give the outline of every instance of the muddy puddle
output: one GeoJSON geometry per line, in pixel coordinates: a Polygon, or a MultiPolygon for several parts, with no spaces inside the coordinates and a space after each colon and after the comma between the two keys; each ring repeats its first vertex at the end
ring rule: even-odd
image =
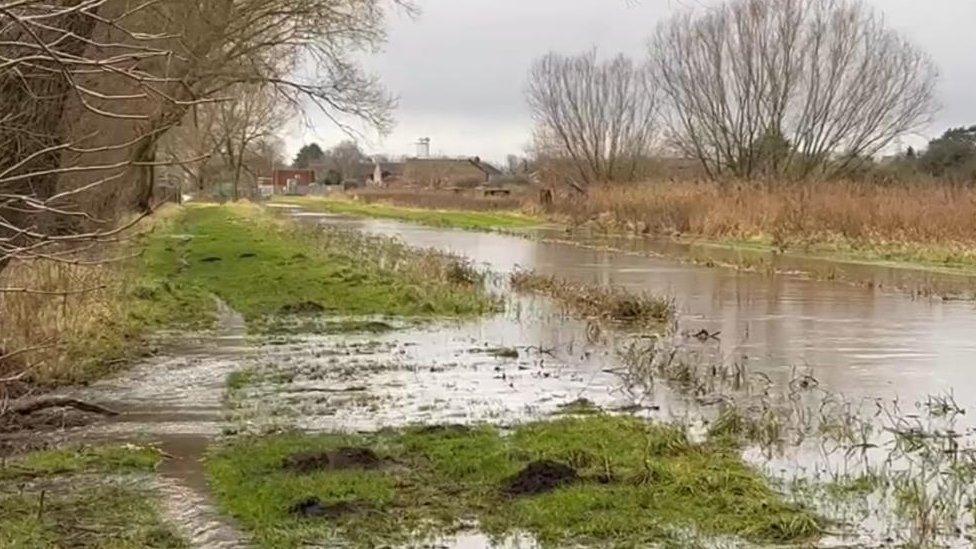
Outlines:
{"type": "Polygon", "coordinates": [[[253,382],[234,397],[235,415],[244,429],[266,431],[281,423],[315,431],[370,431],[420,424],[464,425],[482,422],[509,424],[556,414],[582,405],[658,415],[680,409],[667,392],[629,391],[622,387],[617,358],[605,342],[588,339],[586,326],[542,305],[526,305],[518,317],[508,314],[472,322],[421,326],[380,335],[317,336],[279,341],[261,348],[261,356],[250,365],[253,382]]]}

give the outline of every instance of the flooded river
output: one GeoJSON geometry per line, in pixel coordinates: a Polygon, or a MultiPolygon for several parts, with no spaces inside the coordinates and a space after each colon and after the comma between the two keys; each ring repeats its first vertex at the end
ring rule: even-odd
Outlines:
{"type": "MultiPolygon", "coordinates": [[[[397,236],[413,247],[432,247],[457,253],[500,273],[520,267],[577,281],[619,286],[631,290],[670,294],[677,299],[683,329],[721,332],[719,351],[725,359],[746,359],[755,371],[789,376],[794,367],[811,368],[824,387],[855,397],[901,398],[910,401],[952,390],[963,397],[976,390],[976,302],[914,296],[908,293],[917,288],[935,288],[944,292],[971,292],[976,280],[965,277],[928,273],[906,269],[833,264],[825,262],[778,259],[781,268],[839,272],[858,283],[819,280],[800,275],[758,273],[702,266],[665,257],[678,253],[712,254],[723,261],[722,250],[697,250],[647,239],[582,239],[583,246],[498,234],[431,228],[383,220],[348,219],[316,215],[311,218],[323,223],[341,225],[371,233],[397,236]],[[607,246],[627,251],[610,251],[607,246]]],[[[566,238],[565,234],[543,232],[536,236],[566,238]]]]}
{"type": "MultiPolygon", "coordinates": [[[[544,299],[510,295],[506,313],[472,320],[406,324],[386,333],[248,337],[241,317],[221,306],[221,327],[214,336],[180,336],[156,356],[117,377],[77,391],[77,396],[110,405],[124,413],[119,418],[80,430],[87,439],[154,440],[170,456],[160,470],[165,509],[196,547],[246,545],[246,537],[216,511],[201,461],[208,446],[223,434],[262,433],[290,427],[316,432],[372,431],[418,424],[511,423],[550,416],[578,403],[668,420],[691,419],[702,406],[714,413],[720,388],[688,395],[662,384],[629,386],[619,346],[636,335],[597,330],[544,299]],[[237,390],[228,385],[229,376],[245,374],[249,382],[237,390]]],[[[703,341],[678,334],[683,346],[705,357],[705,363],[739,364],[782,388],[795,378],[797,369],[809,370],[823,390],[857,400],[898,398],[907,403],[952,391],[963,408],[976,382],[976,307],[972,301],[912,296],[912,289],[923,288],[956,293],[971,291],[973,279],[896,269],[766,258],[777,269],[828,272],[842,281],[826,281],[796,274],[768,274],[704,266],[681,258],[710,253],[718,263],[728,262],[727,251],[694,249],[654,240],[581,238],[570,244],[565,233],[542,231],[529,237],[431,228],[395,222],[298,213],[301,221],[396,237],[413,247],[435,248],[461,255],[503,279],[516,267],[575,281],[673,295],[679,307],[679,332],[718,334],[703,341]]],[[[816,443],[803,450],[771,460],[757,454],[749,459],[779,476],[804,475],[822,478],[824,457],[816,443]]],[[[840,544],[885,546],[885,539],[910,539],[903,528],[882,517],[838,539],[840,544]]],[[[456,537],[432,541],[436,547],[482,547],[487,544],[475,528],[456,537]]],[[[517,538],[498,546],[531,548],[533,542],[517,538]]],[[[856,509],[840,519],[855,524],[866,521],[856,509]]],[[[959,531],[951,536],[951,545],[968,543],[959,531]]],[[[887,446],[876,461],[890,461],[887,446]]],[[[968,531],[972,521],[952,519],[968,531]]],[[[969,425],[976,415],[961,415],[969,425]]]]}

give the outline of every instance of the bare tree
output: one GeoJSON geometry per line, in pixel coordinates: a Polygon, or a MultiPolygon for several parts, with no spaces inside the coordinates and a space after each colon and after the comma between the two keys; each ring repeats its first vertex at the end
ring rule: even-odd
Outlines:
{"type": "Polygon", "coordinates": [[[151,211],[155,168],[163,164],[195,159],[156,160],[159,138],[185,118],[187,110],[206,103],[225,101],[243,86],[272,89],[277,100],[296,105],[312,104],[345,128],[351,116],[383,130],[389,127],[392,100],[373,77],[363,72],[354,60],[354,51],[373,48],[384,39],[384,13],[389,6],[406,4],[400,0],[225,0],[201,2],[178,0],[87,0],[72,2],[29,0],[0,0],[0,149],[6,154],[0,155],[0,270],[13,257],[61,259],[88,243],[111,238],[126,228],[117,223],[120,211],[151,211]]]}
{"type": "Polygon", "coordinates": [[[538,60],[530,69],[527,97],[536,125],[536,150],[542,154],[566,160],[571,163],[583,184],[606,181],[630,181],[640,175],[639,168],[648,155],[657,134],[657,94],[647,77],[647,71],[622,55],[605,62],[599,61],[595,50],[582,55],[569,57],[551,53],[538,60]]]}
{"type": "Polygon", "coordinates": [[[256,180],[257,174],[248,169],[248,158],[254,155],[256,145],[262,140],[271,139],[288,118],[287,104],[277,101],[270,88],[260,87],[247,87],[234,94],[235,100],[219,103],[220,130],[218,136],[218,150],[223,158],[231,178],[234,201],[241,197],[241,187],[244,175],[250,175],[252,184],[249,188],[256,188],[256,180]]]}
{"type": "Polygon", "coordinates": [[[928,122],[934,109],[934,88],[938,73],[931,59],[896,32],[886,27],[881,16],[858,0],[732,0],[699,16],[687,11],[660,25],[651,41],[651,62],[667,103],[667,113],[674,144],[687,155],[698,159],[711,176],[731,175],[745,178],[760,175],[805,177],[815,174],[828,176],[841,175],[882,150],[898,138],[928,122]]]}
{"type": "Polygon", "coordinates": [[[357,179],[360,174],[362,165],[371,161],[360,149],[357,143],[351,140],[347,140],[338,144],[326,151],[322,163],[329,171],[337,173],[340,181],[336,183],[357,179]]]}
{"type": "MultiPolygon", "coordinates": [[[[393,100],[373,76],[360,69],[357,52],[372,50],[384,41],[385,13],[395,5],[412,9],[407,0],[0,0],[0,295],[32,295],[54,299],[98,290],[78,285],[55,289],[7,285],[11,262],[76,264],[105,262],[104,255],[92,256],[102,243],[115,241],[154,208],[157,168],[201,161],[205,156],[161,158],[157,153],[161,139],[193,109],[215,104],[239,108],[241,103],[226,103],[243,89],[259,89],[280,102],[299,108],[315,107],[349,132],[354,119],[382,130],[390,128],[393,100]]],[[[46,341],[18,349],[0,348],[0,371],[12,359],[58,342],[46,341]]],[[[0,380],[0,395],[6,383],[25,377],[29,365],[0,380]]],[[[235,145],[226,149],[240,168],[245,148],[235,145]]],[[[256,139],[250,129],[238,130],[242,142],[256,139]]]]}

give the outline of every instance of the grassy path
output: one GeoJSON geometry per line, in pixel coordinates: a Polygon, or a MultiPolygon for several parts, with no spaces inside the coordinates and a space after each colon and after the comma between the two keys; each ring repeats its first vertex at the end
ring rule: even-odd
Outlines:
{"type": "MultiPolygon", "coordinates": [[[[256,206],[191,206],[168,227],[150,239],[146,253],[146,268],[153,278],[183,287],[194,287],[221,298],[255,326],[267,325],[274,317],[308,314],[347,316],[380,315],[427,317],[478,314],[492,309],[495,303],[480,290],[478,275],[460,259],[410,249],[389,239],[366,237],[359,234],[300,226],[290,221],[278,219],[256,206]]],[[[202,314],[200,307],[190,307],[193,315],[202,314]]]]}
{"type": "Polygon", "coordinates": [[[277,197],[275,203],[294,205],[312,212],[330,213],[404,221],[437,227],[447,227],[474,230],[512,230],[529,228],[543,224],[545,220],[515,212],[493,212],[450,210],[439,210],[403,207],[379,203],[366,203],[334,198],[286,197],[277,197]]]}

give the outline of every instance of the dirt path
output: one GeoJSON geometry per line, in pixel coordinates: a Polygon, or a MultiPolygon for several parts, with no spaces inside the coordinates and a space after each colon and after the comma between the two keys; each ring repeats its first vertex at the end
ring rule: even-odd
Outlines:
{"type": "Polygon", "coordinates": [[[218,307],[219,319],[217,328],[212,336],[196,336],[168,344],[161,355],[138,365],[120,376],[72,392],[72,396],[104,404],[122,413],[118,416],[68,433],[68,437],[81,440],[121,442],[148,441],[155,443],[166,456],[160,467],[155,487],[161,497],[161,507],[166,517],[185,537],[193,547],[224,548],[247,546],[246,536],[219,514],[211,497],[202,460],[207,448],[221,431],[226,418],[222,403],[227,375],[241,368],[255,350],[247,345],[245,324],[242,317],[220,302],[218,307]]]}

